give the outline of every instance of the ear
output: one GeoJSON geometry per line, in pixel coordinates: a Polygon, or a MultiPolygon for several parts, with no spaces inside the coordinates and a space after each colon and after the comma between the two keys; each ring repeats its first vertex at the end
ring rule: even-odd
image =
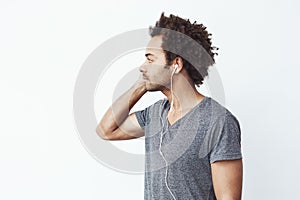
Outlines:
{"type": "Polygon", "coordinates": [[[175,74],[176,74],[180,73],[183,68],[183,61],[181,57],[176,57],[174,60],[173,65],[175,70],[175,66],[177,66],[177,68],[175,72],[175,74]]]}

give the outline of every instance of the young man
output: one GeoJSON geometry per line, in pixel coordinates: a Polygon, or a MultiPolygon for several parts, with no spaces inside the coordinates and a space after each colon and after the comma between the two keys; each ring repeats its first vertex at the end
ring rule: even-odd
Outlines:
{"type": "Polygon", "coordinates": [[[205,76],[208,75],[208,67],[214,64],[215,53],[211,52],[216,48],[211,46],[210,35],[202,24],[190,23],[189,21],[173,15],[166,17],[163,12],[155,27],[150,27],[150,34],[152,38],[148,44],[145,55],[147,59],[140,68],[141,76],[130,89],[115,101],[105,114],[96,129],[98,135],[105,140],[126,140],[145,136],[145,148],[146,152],[145,163],[145,190],[144,195],[145,199],[161,199],[166,200],[171,199],[240,200],[242,195],[242,181],[243,171],[241,147],[241,136],[239,122],[231,112],[210,97],[200,94],[195,87],[201,85],[205,76]],[[135,104],[147,91],[160,91],[167,97],[142,110],[129,114],[130,110],[135,104]],[[184,39],[184,34],[202,47],[200,49],[188,39],[184,39]],[[182,34],[172,34],[177,32],[182,34]]]}

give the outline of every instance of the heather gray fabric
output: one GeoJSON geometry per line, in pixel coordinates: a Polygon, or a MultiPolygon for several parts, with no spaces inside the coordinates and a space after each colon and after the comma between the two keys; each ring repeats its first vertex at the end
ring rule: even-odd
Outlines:
{"type": "Polygon", "coordinates": [[[181,118],[171,125],[166,118],[170,106],[169,101],[165,98],[144,109],[135,112],[138,122],[145,132],[145,164],[144,197],[145,200],[171,200],[173,199],[165,184],[166,164],[158,150],[160,142],[161,133],[163,133],[162,151],[164,156],[168,163],[167,180],[168,185],[177,200],[216,200],[215,194],[213,189],[210,164],[218,160],[225,160],[238,159],[242,158],[241,145],[241,134],[239,122],[233,114],[211,97],[205,97],[201,102],[181,118]]]}

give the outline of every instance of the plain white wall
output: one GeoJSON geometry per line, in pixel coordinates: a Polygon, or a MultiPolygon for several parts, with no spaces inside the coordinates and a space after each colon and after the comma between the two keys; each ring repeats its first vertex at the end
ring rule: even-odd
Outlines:
{"type": "MultiPolygon", "coordinates": [[[[298,158],[300,133],[296,122],[300,119],[299,98],[299,33],[298,18],[299,2],[291,0],[282,1],[236,1],[137,1],[37,1],[1,0],[0,5],[0,88],[1,93],[0,116],[0,199],[143,199],[143,175],[131,175],[117,172],[106,167],[95,160],[84,148],[77,133],[73,117],[73,93],[75,81],[82,64],[92,51],[112,36],[128,31],[153,25],[163,11],[168,15],[172,13],[204,24],[212,34],[213,44],[220,48],[216,67],[222,79],[226,97],[225,106],[237,116],[242,128],[242,148],[244,159],[244,171],[243,200],[260,199],[296,199],[300,188],[298,183],[300,163],[298,158]]],[[[130,54],[119,60],[111,67],[112,71],[102,79],[113,86],[125,73],[143,61],[143,51],[130,54]],[[118,74],[112,70],[132,61],[133,65],[125,68],[118,74]]],[[[101,86],[95,93],[95,114],[99,120],[112,99],[113,90],[101,86]],[[96,102],[106,90],[105,101],[96,102]]],[[[143,140],[112,142],[120,149],[134,153],[143,153],[143,140]]],[[[153,94],[143,99],[136,109],[141,108],[162,96],[158,94],[153,94]]]]}

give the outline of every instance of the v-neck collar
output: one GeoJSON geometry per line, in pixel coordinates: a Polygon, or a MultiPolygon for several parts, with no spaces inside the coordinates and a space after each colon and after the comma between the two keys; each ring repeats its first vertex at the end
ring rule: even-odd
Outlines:
{"type": "Polygon", "coordinates": [[[193,111],[205,102],[203,101],[205,101],[210,97],[205,96],[200,102],[189,111],[183,116],[177,120],[171,125],[167,117],[168,112],[170,108],[170,104],[167,98],[166,100],[165,98],[166,102],[166,107],[164,111],[163,118],[164,116],[165,121],[167,121],[167,124],[168,128],[172,128],[176,126],[178,123],[186,118],[192,113],[195,112],[193,111]]]}

